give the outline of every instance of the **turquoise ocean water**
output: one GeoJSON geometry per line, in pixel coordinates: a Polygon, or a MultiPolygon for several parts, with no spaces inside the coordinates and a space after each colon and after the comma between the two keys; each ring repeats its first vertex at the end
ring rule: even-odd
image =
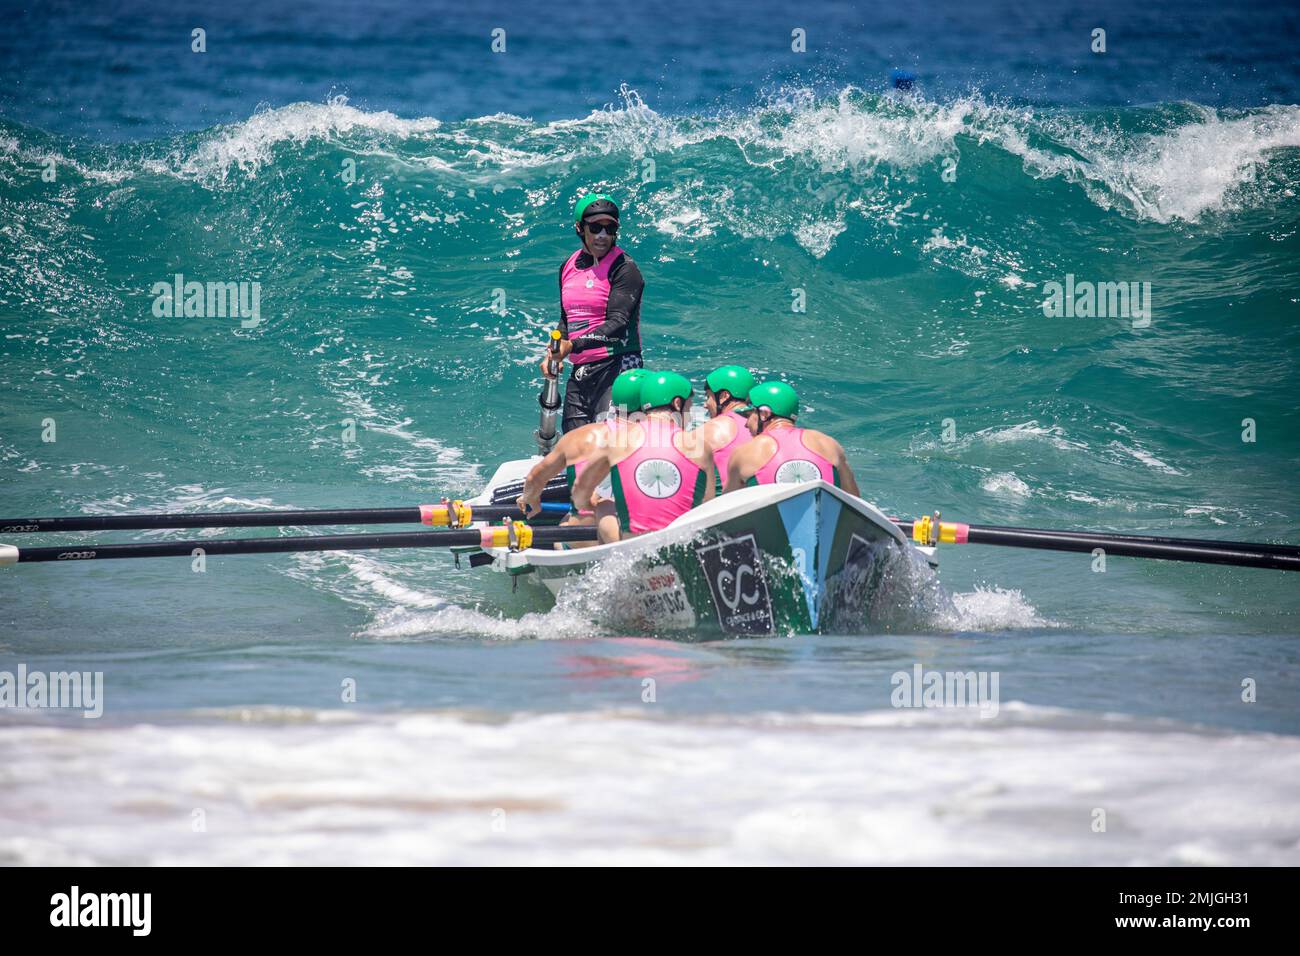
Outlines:
{"type": "MultiPolygon", "coordinates": [[[[501,9],[511,52],[492,58],[492,15],[229,10],[210,19],[207,60],[187,50],[198,7],[159,15],[126,4],[109,12],[25,12],[0,51],[0,513],[15,516],[163,510],[400,506],[476,492],[500,462],[532,453],[538,346],[557,317],[555,271],[575,246],[565,216],[577,194],[596,187],[620,197],[624,246],[647,278],[642,317],[646,364],[692,376],[734,360],[798,387],[808,423],[844,443],[866,497],[890,514],[1002,524],[1300,542],[1300,267],[1300,112],[1292,11],[1266,8],[1249,22],[1194,4],[1174,28],[1154,12],[1106,11],[1109,52],[1089,54],[1090,15],[1043,13],[1011,30],[1007,10],[809,14],[809,59],[789,65],[791,14],[768,5],[742,22],[725,7],[673,28],[654,6],[570,33],[532,13],[501,9]],[[260,319],[156,316],[152,287],[177,275],[201,281],[260,283],[260,319]],[[1074,281],[1150,283],[1151,317],[1046,317],[1047,286],[1074,281]],[[912,94],[886,89],[894,66],[918,73],[912,94]]],[[[1113,559],[1097,574],[1090,556],[968,547],[943,548],[940,577],[956,608],[910,632],[683,644],[618,629],[595,595],[556,607],[435,551],[211,558],[200,575],[184,559],[0,568],[0,669],[103,671],[105,717],[0,710],[0,862],[926,862],[1295,863],[1300,856],[1300,588],[1286,573],[1113,559]],[[893,709],[891,675],[916,666],[1000,674],[1001,714],[893,709]],[[1111,814],[1105,835],[1089,829],[1095,807],[1111,814]]]]}

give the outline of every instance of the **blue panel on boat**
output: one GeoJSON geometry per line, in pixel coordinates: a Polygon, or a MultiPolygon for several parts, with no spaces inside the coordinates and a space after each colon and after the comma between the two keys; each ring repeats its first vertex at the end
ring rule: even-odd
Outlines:
{"type": "Polygon", "coordinates": [[[803,595],[806,599],[812,624],[816,628],[816,612],[818,608],[818,584],[815,577],[818,520],[816,520],[816,492],[810,492],[785,499],[776,506],[790,541],[790,550],[794,555],[794,563],[803,582],[803,595]]]}
{"type": "Polygon", "coordinates": [[[778,508],[787,532],[792,553],[803,584],[812,626],[816,629],[820,598],[819,581],[825,579],[816,575],[818,559],[818,529],[817,500],[819,496],[816,492],[808,492],[780,502],[778,508]]]}

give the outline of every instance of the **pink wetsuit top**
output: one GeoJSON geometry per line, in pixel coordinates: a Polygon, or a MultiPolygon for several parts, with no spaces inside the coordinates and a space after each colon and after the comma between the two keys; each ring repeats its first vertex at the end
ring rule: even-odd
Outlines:
{"type": "MultiPolygon", "coordinates": [[[[624,252],[616,244],[600,261],[585,269],[580,269],[575,265],[578,258],[586,250],[580,249],[571,256],[563,268],[561,278],[561,298],[568,324],[568,339],[579,339],[605,322],[607,318],[607,305],[610,291],[609,270],[624,252]]],[[[610,353],[607,346],[598,346],[569,354],[569,360],[576,366],[609,357],[610,353]]]]}
{"type": "Polygon", "coordinates": [[[784,427],[762,432],[777,443],[777,452],[757,472],[750,482],[756,484],[783,483],[797,483],[820,478],[838,487],[840,483],[837,471],[829,461],[806,446],[802,440],[805,429],[794,427],[784,427]]]}
{"type": "Polygon", "coordinates": [[[621,528],[628,532],[639,533],[661,529],[702,501],[706,489],[707,473],[674,446],[674,437],[683,431],[676,423],[652,416],[640,423],[643,439],[640,446],[611,469],[611,480],[621,528]]]}

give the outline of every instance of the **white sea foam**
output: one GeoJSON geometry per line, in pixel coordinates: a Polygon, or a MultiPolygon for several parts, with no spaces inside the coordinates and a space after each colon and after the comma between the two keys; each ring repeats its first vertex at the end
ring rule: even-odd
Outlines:
{"type": "MultiPolygon", "coordinates": [[[[1153,112],[1149,132],[1131,133],[1093,116],[1005,105],[975,93],[941,103],[920,97],[880,98],[848,85],[830,100],[794,86],[746,109],[712,115],[662,116],[633,89],[622,88],[618,102],[582,118],[541,123],[506,115],[485,116],[450,125],[432,117],[401,118],[389,112],[360,110],[342,97],[261,110],[244,121],[215,129],[179,144],[166,156],[99,167],[59,155],[55,159],[88,179],[114,184],[142,170],[220,186],[234,176],[259,177],[280,145],[346,140],[349,149],[434,173],[441,181],[475,186],[500,185],[503,173],[566,168],[589,158],[623,155],[637,162],[647,157],[676,157],[674,163],[691,169],[701,146],[732,147],[737,162],[769,171],[795,190],[784,203],[736,205],[714,176],[700,176],[673,200],[667,194],[680,186],[629,195],[640,215],[664,231],[706,235],[724,226],[744,236],[789,235],[819,258],[849,226],[845,215],[853,209],[870,222],[893,225],[922,213],[907,210],[914,196],[899,194],[891,179],[913,181],[989,150],[1017,157],[1030,177],[1075,183],[1095,204],[1142,220],[1189,221],[1265,201],[1267,170],[1283,151],[1300,147],[1300,106],[1271,106],[1245,111],[1186,106],[1153,112]]],[[[0,145],[0,154],[38,163],[43,155],[8,136],[0,145]]],[[[990,255],[996,266],[989,278],[1005,278],[1003,251],[972,245],[972,251],[949,247],[946,252],[990,255]]],[[[557,201],[555,184],[528,191],[548,205],[557,201]]],[[[984,271],[978,262],[961,262],[958,269],[984,271]]]]}
{"type": "MultiPolygon", "coordinates": [[[[380,481],[440,491],[472,488],[481,485],[483,480],[478,463],[467,460],[462,449],[437,439],[423,435],[411,428],[415,420],[396,411],[380,409],[367,394],[355,388],[348,387],[340,390],[338,396],[346,415],[354,421],[359,435],[364,432],[387,436],[395,441],[398,451],[395,458],[363,465],[360,470],[367,477],[380,481]]],[[[322,443],[336,444],[340,439],[337,433],[318,439],[322,443]]],[[[338,365],[343,368],[349,360],[341,360],[338,365]]]]}
{"type": "Polygon", "coordinates": [[[300,144],[314,140],[328,140],[363,131],[400,139],[432,133],[443,125],[435,118],[402,119],[387,111],[366,111],[349,105],[345,96],[336,96],[323,103],[298,103],[258,112],[245,121],[221,128],[204,138],[192,152],[173,154],[166,162],[150,161],[145,166],[153,172],[172,173],[206,182],[224,182],[236,171],[253,178],[271,160],[275,146],[286,142],[300,144]]]}
{"type": "Polygon", "coordinates": [[[951,624],[953,630],[984,632],[1061,626],[1056,622],[1045,617],[1028,601],[1020,590],[997,587],[989,587],[953,594],[952,601],[957,613],[951,624]]]}
{"type": "Polygon", "coordinates": [[[915,441],[913,448],[931,451],[939,451],[958,456],[975,451],[997,450],[1001,445],[1040,445],[1057,451],[1069,453],[1086,452],[1090,449],[1087,443],[1070,436],[1060,424],[1045,425],[1034,419],[1008,426],[994,426],[958,434],[954,440],[947,442],[932,439],[915,441]]]}
{"type": "MultiPolygon", "coordinates": [[[[819,185],[814,194],[878,215],[874,202],[863,204],[866,189],[880,167],[909,175],[939,164],[959,161],[964,150],[994,148],[1018,157],[1032,176],[1076,182],[1097,205],[1156,222],[1194,221],[1208,213],[1230,211],[1254,201],[1251,187],[1280,150],[1300,147],[1300,106],[1271,106],[1247,112],[1196,107],[1192,114],[1168,118],[1161,132],[1134,134],[1119,132],[1088,117],[1007,106],[974,94],[941,104],[917,97],[902,101],[881,100],[849,86],[830,103],[803,89],[788,89],[769,103],[731,115],[687,121],[659,117],[632,92],[623,111],[603,111],[566,128],[599,121],[605,128],[604,149],[623,149],[635,155],[684,150],[708,140],[733,141],[741,158],[750,165],[777,170],[801,161],[816,168],[819,185]],[[835,174],[848,174],[858,187],[834,181],[835,174]]],[[[759,224],[732,223],[739,230],[759,224]]]]}
{"type": "MultiPolygon", "coordinates": [[[[1061,169],[1067,177],[1104,185],[1109,194],[1127,201],[1135,215],[1163,223],[1175,220],[1195,221],[1207,212],[1220,212],[1237,208],[1248,198],[1243,190],[1255,181],[1278,149],[1300,147],[1300,106],[1272,106],[1244,115],[1223,114],[1204,107],[1197,108],[1198,118],[1162,133],[1140,137],[1134,142],[1118,142],[1091,131],[1085,143],[1078,134],[1068,139],[1086,148],[1090,168],[1061,169]]],[[[1090,193],[1105,204],[1107,197],[1094,191],[1090,193]]]]}
{"type": "Polygon", "coordinates": [[[53,725],[0,727],[6,785],[0,795],[0,860],[14,864],[566,864],[898,864],[1295,865],[1300,862],[1300,739],[1263,734],[1208,733],[1183,727],[1033,707],[1011,701],[991,721],[963,711],[879,711],[862,714],[667,716],[650,704],[634,710],[526,715],[432,712],[383,715],[238,710],[197,715],[181,723],[112,725],[90,732],[53,725]]]}
{"type": "Polygon", "coordinates": [[[848,227],[842,219],[832,221],[821,221],[805,223],[795,228],[794,239],[816,259],[824,258],[833,246],[836,238],[848,227]]]}
{"type": "Polygon", "coordinates": [[[308,552],[295,555],[296,568],[290,575],[318,587],[322,571],[332,562],[336,562],[346,569],[346,586],[335,584],[331,589],[346,600],[365,606],[372,606],[376,600],[390,608],[413,609],[443,608],[451,606],[445,598],[410,585],[399,580],[392,567],[381,559],[367,553],[349,552],[308,552]]]}
{"type": "Polygon", "coordinates": [[[472,637],[508,641],[518,640],[581,639],[599,636],[605,632],[598,624],[578,614],[559,608],[546,612],[532,612],[516,616],[469,607],[452,605],[440,610],[429,612],[413,612],[404,608],[382,610],[358,636],[371,639],[397,641],[422,641],[450,638],[472,637]]]}
{"type": "Polygon", "coordinates": [[[1110,443],[1109,447],[1114,449],[1138,461],[1150,469],[1173,475],[1181,475],[1185,473],[1169,465],[1139,446],[1126,444],[1117,440],[1110,443]]]}
{"type": "Polygon", "coordinates": [[[988,476],[981,483],[982,489],[991,494],[1009,496],[1015,498],[1027,498],[1033,493],[1027,483],[1012,473],[1006,472],[988,476]]]}

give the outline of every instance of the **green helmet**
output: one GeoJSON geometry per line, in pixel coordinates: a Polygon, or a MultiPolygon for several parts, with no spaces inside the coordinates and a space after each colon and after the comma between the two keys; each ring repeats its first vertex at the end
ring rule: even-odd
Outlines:
{"type": "Polygon", "coordinates": [[[672,372],[650,372],[640,381],[640,395],[641,409],[645,411],[671,405],[674,398],[688,399],[693,391],[689,380],[679,374],[672,372]]]}
{"type": "Polygon", "coordinates": [[[768,408],[774,416],[793,419],[798,413],[799,401],[797,394],[791,386],[783,382],[771,381],[755,385],[748,394],[748,407],[741,410],[747,413],[764,407],[768,408]]]}
{"type": "Polygon", "coordinates": [[[752,373],[746,368],[736,365],[726,365],[716,369],[707,376],[705,381],[709,390],[715,394],[725,390],[729,392],[734,399],[744,400],[755,383],[752,373]]]}
{"type": "Polygon", "coordinates": [[[580,223],[589,206],[600,204],[598,208],[592,211],[593,215],[598,213],[610,215],[617,220],[619,216],[619,210],[612,197],[606,194],[598,194],[588,193],[579,198],[574,208],[574,224],[580,223]]]}
{"type": "Polygon", "coordinates": [[[636,368],[625,371],[618,375],[612,385],[610,403],[611,407],[625,414],[641,409],[641,380],[650,373],[643,369],[636,368]]]}

